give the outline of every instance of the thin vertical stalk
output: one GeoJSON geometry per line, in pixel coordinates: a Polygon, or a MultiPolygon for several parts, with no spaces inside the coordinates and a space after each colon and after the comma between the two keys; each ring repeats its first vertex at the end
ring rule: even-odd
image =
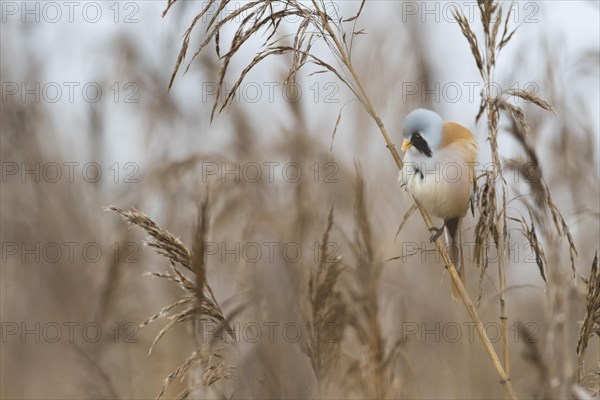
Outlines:
{"type": "MultiPolygon", "coordinates": [[[[503,362],[504,371],[510,378],[510,360],[508,334],[508,318],[506,310],[506,279],[504,259],[506,248],[505,235],[498,235],[497,245],[498,247],[498,271],[500,291],[499,295],[500,303],[499,317],[500,321],[503,362]]],[[[499,114],[496,103],[489,97],[485,99],[487,103],[488,137],[491,139],[490,144],[493,161],[492,165],[494,177],[499,177],[502,184],[503,196],[504,200],[505,194],[504,178],[500,166],[500,162],[497,149],[498,121],[499,114]]],[[[490,29],[484,29],[485,43],[492,44],[486,46],[486,54],[485,59],[486,69],[484,75],[486,87],[491,88],[493,83],[493,78],[495,71],[495,43],[492,43],[489,35],[490,29]]],[[[506,228],[504,219],[497,218],[500,225],[496,232],[504,232],[506,228]]],[[[496,196],[495,200],[496,204],[494,209],[498,211],[498,200],[496,196]]],[[[502,203],[502,209],[505,210],[506,204],[502,203]]],[[[506,215],[504,211],[499,215],[506,215]]],[[[501,18],[499,14],[496,18],[501,18]]]]}
{"type": "MultiPolygon", "coordinates": [[[[476,328],[481,341],[505,388],[508,397],[512,399],[518,399],[509,378],[490,340],[485,331],[484,326],[469,295],[463,285],[459,275],[447,252],[446,246],[442,243],[442,239],[438,238],[435,243],[437,249],[441,255],[447,269],[454,284],[457,288],[459,292],[459,296],[463,303],[472,321],[476,324],[476,328]]],[[[372,104],[361,81],[352,64],[345,50],[325,16],[321,15],[324,27],[333,40],[335,45],[341,56],[343,64],[347,67],[353,79],[357,86],[360,99],[367,111],[375,121],[398,168],[402,169],[403,163],[384,125],[372,104]]],[[[430,217],[421,204],[413,198],[428,228],[434,227],[430,217]]],[[[314,7],[322,14],[315,0],[313,0],[314,7]]]]}

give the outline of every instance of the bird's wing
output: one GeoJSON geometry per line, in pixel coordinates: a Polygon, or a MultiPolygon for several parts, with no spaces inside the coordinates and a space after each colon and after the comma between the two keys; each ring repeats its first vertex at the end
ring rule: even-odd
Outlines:
{"type": "Polygon", "coordinates": [[[451,122],[445,122],[443,126],[442,137],[440,144],[440,148],[443,148],[453,146],[459,146],[463,153],[464,157],[464,162],[469,163],[470,167],[469,171],[471,183],[470,207],[473,215],[475,214],[475,206],[477,194],[477,181],[475,173],[475,164],[477,160],[477,143],[471,131],[459,124],[451,122]]]}

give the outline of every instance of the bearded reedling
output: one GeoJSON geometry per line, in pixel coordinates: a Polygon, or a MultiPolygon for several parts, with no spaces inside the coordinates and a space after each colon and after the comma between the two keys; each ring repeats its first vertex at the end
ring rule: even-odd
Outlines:
{"type": "MultiPolygon", "coordinates": [[[[405,119],[403,130],[404,139],[401,148],[406,154],[404,158],[404,165],[400,173],[399,180],[405,188],[431,215],[443,219],[442,228],[434,228],[431,239],[434,243],[445,230],[449,255],[463,282],[466,280],[463,262],[461,240],[461,221],[470,207],[474,215],[474,194],[476,190],[476,180],[474,169],[477,158],[477,144],[473,135],[467,128],[452,122],[446,122],[435,112],[424,109],[415,109],[405,119]]],[[[453,285],[453,293],[456,297],[456,289],[453,285]]]]}

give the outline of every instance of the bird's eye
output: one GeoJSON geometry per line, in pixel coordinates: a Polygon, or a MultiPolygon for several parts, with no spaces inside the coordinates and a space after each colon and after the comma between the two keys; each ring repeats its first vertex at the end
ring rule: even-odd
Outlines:
{"type": "Polygon", "coordinates": [[[421,134],[417,132],[415,135],[416,138],[420,138],[421,136],[421,134]]]}

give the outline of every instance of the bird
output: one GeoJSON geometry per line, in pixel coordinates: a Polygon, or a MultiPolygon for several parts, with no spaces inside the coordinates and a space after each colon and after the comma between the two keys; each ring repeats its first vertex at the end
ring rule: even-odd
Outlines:
{"type": "MultiPolygon", "coordinates": [[[[440,115],[428,109],[419,108],[410,112],[404,120],[402,150],[405,154],[399,180],[404,188],[423,206],[428,213],[443,220],[442,228],[432,228],[431,242],[435,242],[444,231],[449,255],[463,283],[466,282],[462,256],[461,235],[461,222],[470,207],[473,215],[476,189],[475,165],[477,161],[478,147],[474,136],[469,129],[457,123],[444,121],[440,115]]],[[[453,285],[453,296],[457,297],[457,288],[453,285]]]]}

